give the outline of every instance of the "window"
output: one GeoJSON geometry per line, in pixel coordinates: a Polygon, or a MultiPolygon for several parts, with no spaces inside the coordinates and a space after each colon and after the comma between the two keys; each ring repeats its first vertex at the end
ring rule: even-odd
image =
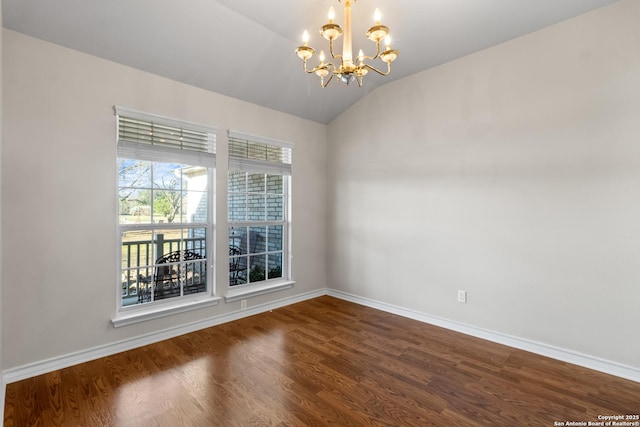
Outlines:
{"type": "Polygon", "coordinates": [[[213,224],[213,185],[215,161],[215,129],[196,124],[186,123],[116,107],[118,127],[118,205],[121,279],[119,283],[120,309],[131,309],[179,299],[194,295],[212,295],[212,278],[211,272],[213,224]]]}
{"type": "Polygon", "coordinates": [[[289,252],[289,193],[292,145],[287,143],[230,131],[229,138],[228,211],[229,231],[229,286],[235,288],[281,281],[290,279],[289,252]]]}

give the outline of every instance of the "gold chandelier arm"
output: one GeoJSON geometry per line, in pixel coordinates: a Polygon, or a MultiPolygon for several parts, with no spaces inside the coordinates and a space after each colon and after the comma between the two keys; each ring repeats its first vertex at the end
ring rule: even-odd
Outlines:
{"type": "Polygon", "coordinates": [[[331,74],[331,78],[336,72],[336,68],[334,64],[329,62],[330,63],[324,63],[321,65],[315,67],[313,71],[314,72],[321,69],[327,70],[327,74],[331,74]]]}
{"type": "Polygon", "coordinates": [[[313,73],[317,67],[313,68],[315,69],[308,70],[307,67],[307,62],[305,59],[303,62],[303,70],[307,73],[313,73]]]}
{"type": "Polygon", "coordinates": [[[388,68],[386,72],[384,72],[368,64],[363,64],[362,67],[366,68],[375,72],[381,75],[386,76],[390,74],[391,70],[391,63],[389,62],[387,62],[388,68]]]}
{"type": "Polygon", "coordinates": [[[376,41],[376,52],[375,56],[367,59],[370,59],[374,60],[377,59],[379,56],[381,51],[380,50],[380,40],[376,41]]]}
{"type": "Polygon", "coordinates": [[[334,72],[331,72],[329,78],[325,83],[322,78],[321,80],[321,85],[324,89],[330,83],[334,76],[334,72]]]}
{"type": "Polygon", "coordinates": [[[338,59],[342,60],[342,55],[336,55],[334,54],[333,45],[333,39],[330,39],[329,41],[330,53],[332,58],[334,59],[338,59]]]}
{"type": "Polygon", "coordinates": [[[361,60],[376,60],[379,55],[379,53],[374,56],[363,55],[363,56],[358,55],[356,59],[360,61],[361,60]]]}
{"type": "Polygon", "coordinates": [[[324,63],[320,65],[313,67],[315,68],[309,69],[307,67],[307,61],[303,61],[303,70],[307,73],[312,74],[310,73],[315,73],[319,70],[323,68],[328,70],[330,69],[335,70],[335,66],[331,63],[324,63]]]}
{"type": "Polygon", "coordinates": [[[376,53],[374,56],[364,55],[362,56],[358,55],[357,59],[360,60],[360,59],[365,60],[373,60],[377,59],[380,55],[381,52],[380,47],[380,41],[377,41],[376,44],[376,53]]]}

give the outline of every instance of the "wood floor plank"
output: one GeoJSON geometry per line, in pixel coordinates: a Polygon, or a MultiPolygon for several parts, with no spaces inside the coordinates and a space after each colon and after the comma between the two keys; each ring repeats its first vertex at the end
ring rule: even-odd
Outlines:
{"type": "Polygon", "coordinates": [[[325,296],[282,308],[7,385],[4,427],[41,426],[328,426],[553,426],[555,422],[598,421],[597,415],[623,415],[640,413],[640,384],[429,325],[331,297],[325,296]]]}

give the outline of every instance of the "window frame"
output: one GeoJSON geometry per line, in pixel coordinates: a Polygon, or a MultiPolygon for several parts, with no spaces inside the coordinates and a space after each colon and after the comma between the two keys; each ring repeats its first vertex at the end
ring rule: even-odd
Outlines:
{"type": "Polygon", "coordinates": [[[231,240],[231,228],[246,228],[249,246],[251,246],[252,241],[251,236],[251,228],[265,227],[266,239],[264,251],[254,252],[248,247],[246,253],[235,255],[229,255],[231,261],[232,258],[247,259],[247,283],[231,285],[229,277],[227,285],[231,289],[239,289],[287,280],[290,278],[289,270],[289,232],[290,228],[289,213],[289,184],[291,180],[290,176],[278,174],[260,172],[240,171],[236,169],[229,169],[228,176],[235,172],[241,172],[245,174],[246,183],[245,184],[246,192],[228,192],[228,198],[233,194],[246,196],[245,203],[245,210],[247,213],[247,219],[231,221],[228,217],[229,232],[228,236],[231,240]],[[283,205],[282,219],[279,220],[267,219],[268,202],[265,199],[265,220],[254,220],[248,219],[249,210],[248,206],[249,202],[249,196],[262,195],[267,199],[270,194],[282,197],[283,205]],[[253,282],[250,279],[249,261],[251,256],[264,255],[267,259],[265,271],[265,279],[253,282]],[[280,277],[269,278],[268,261],[268,256],[280,252],[282,260],[280,277]],[[249,191],[248,184],[249,175],[261,174],[265,176],[265,193],[261,193],[249,191]],[[269,250],[269,227],[282,227],[281,244],[281,249],[275,250],[269,250]],[[267,176],[277,176],[282,177],[282,193],[269,193],[267,187],[267,176]]]}
{"type": "MultiPolygon", "coordinates": [[[[283,220],[267,220],[265,215],[265,221],[248,220],[248,216],[243,220],[232,221],[229,217],[229,204],[227,211],[228,228],[226,237],[228,241],[232,227],[259,227],[272,225],[281,226],[283,230],[282,243],[282,276],[277,278],[268,279],[268,269],[265,269],[265,280],[235,285],[230,284],[230,256],[226,268],[226,283],[227,293],[224,300],[228,302],[289,288],[295,284],[292,275],[292,231],[291,213],[292,209],[292,165],[293,147],[292,143],[232,130],[228,130],[229,150],[229,161],[227,175],[227,203],[230,199],[229,180],[233,172],[243,172],[247,174],[265,174],[265,180],[267,175],[281,175],[283,179],[283,220]],[[270,149],[282,149],[282,157],[278,158],[266,155],[265,159],[250,158],[249,154],[243,155],[234,155],[234,143],[239,141],[267,146],[265,153],[270,149]]],[[[244,194],[254,194],[248,190],[248,183],[244,194]]],[[[247,261],[251,256],[250,251],[246,252],[247,261]]],[[[247,264],[247,277],[250,271],[247,264]]],[[[269,194],[265,188],[265,195],[269,194]]],[[[265,254],[269,253],[268,248],[265,254]]]]}
{"type": "MultiPolygon", "coordinates": [[[[132,139],[120,138],[119,128],[116,137],[116,164],[122,159],[155,163],[169,163],[179,165],[183,168],[202,167],[207,170],[206,185],[206,196],[207,218],[205,222],[194,222],[162,223],[151,220],[147,223],[139,224],[120,224],[120,206],[119,193],[120,189],[119,168],[116,173],[116,223],[117,257],[116,312],[112,320],[113,325],[117,327],[152,319],[211,305],[217,304],[222,298],[216,296],[215,269],[215,248],[216,244],[215,225],[215,140],[217,133],[217,128],[205,125],[168,118],[122,107],[115,106],[116,125],[120,126],[120,118],[134,119],[152,123],[156,125],[195,131],[208,134],[206,152],[200,147],[193,149],[136,141],[132,139]],[[148,231],[153,230],[186,230],[189,229],[205,229],[205,249],[206,291],[186,295],[180,287],[182,295],[140,304],[124,305],[122,296],[123,258],[123,233],[132,230],[148,231]]],[[[155,249],[152,249],[151,263],[152,277],[156,274],[157,259],[155,249]]],[[[180,265],[186,267],[189,263],[181,259],[180,265]]],[[[186,190],[181,182],[180,192],[186,190]]],[[[187,237],[181,232],[181,239],[187,237]]],[[[185,178],[181,174],[181,181],[185,178]]],[[[153,187],[153,181],[149,185],[153,187]]]]}

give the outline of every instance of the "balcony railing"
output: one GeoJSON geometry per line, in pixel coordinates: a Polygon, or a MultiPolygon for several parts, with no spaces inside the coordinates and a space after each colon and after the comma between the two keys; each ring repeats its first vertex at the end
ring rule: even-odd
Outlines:
{"type": "Polygon", "coordinates": [[[122,270],[123,274],[122,285],[122,300],[123,306],[135,304],[139,302],[145,302],[142,297],[149,292],[151,285],[154,281],[154,274],[156,274],[157,263],[164,255],[183,250],[194,252],[203,258],[197,262],[206,262],[206,237],[198,237],[179,239],[165,239],[163,234],[157,234],[154,241],[145,240],[141,241],[128,241],[122,242],[122,270]]]}

